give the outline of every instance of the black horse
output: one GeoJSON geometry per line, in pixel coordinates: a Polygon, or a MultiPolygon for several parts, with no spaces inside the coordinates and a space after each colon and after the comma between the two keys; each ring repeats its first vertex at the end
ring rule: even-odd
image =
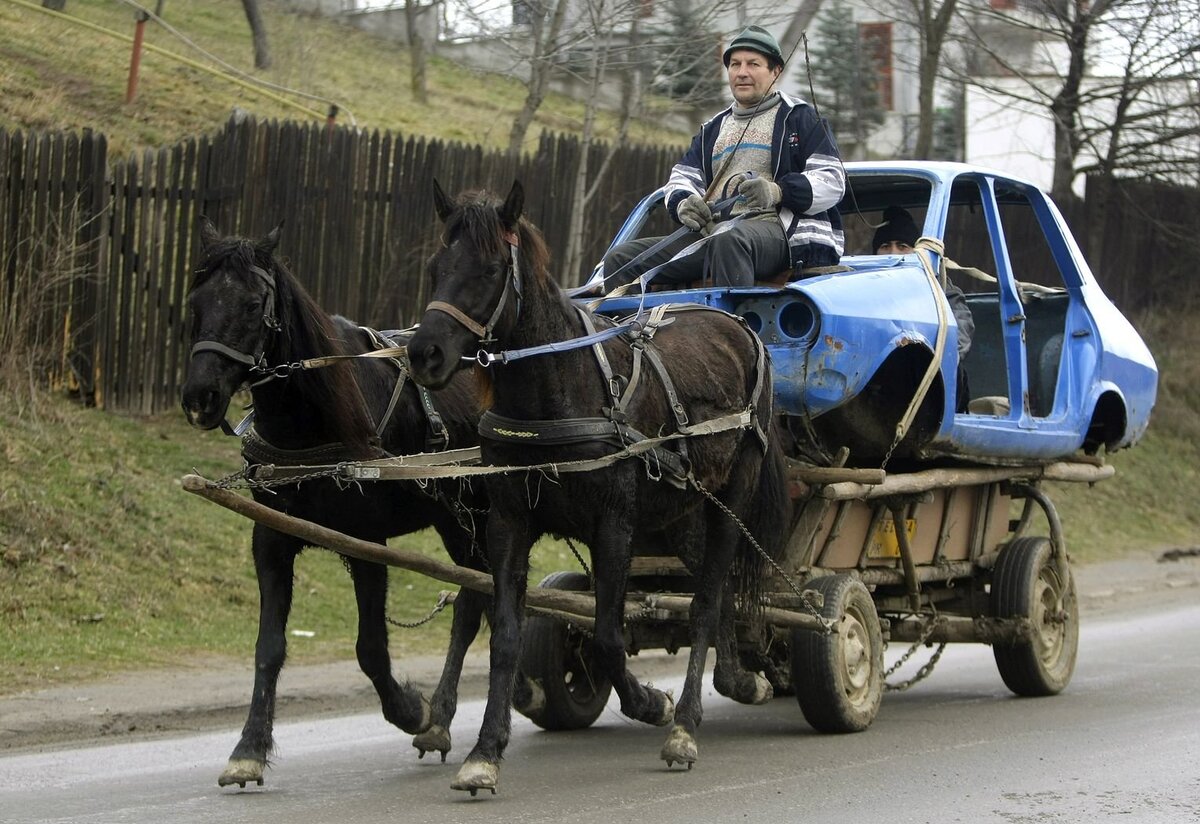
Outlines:
{"type": "MultiPolygon", "coordinates": [[[[221,238],[206,220],[201,227],[201,259],[188,295],[193,348],[182,396],[183,409],[192,425],[208,430],[222,423],[232,394],[251,380],[255,427],[243,440],[243,455],[252,463],[332,464],[342,460],[429,451],[433,439],[459,447],[478,444],[477,425],[482,405],[474,382],[465,375],[431,396],[404,378],[405,362],[385,359],[344,359],[320,369],[298,370],[283,378],[288,366],[304,359],[369,352],[382,346],[378,334],[323,311],[274,255],[279,228],[257,242],[237,237],[221,238]]],[[[375,482],[344,489],[327,477],[253,493],[258,502],[366,540],[378,541],[434,526],[455,563],[481,569],[487,565],[482,533],[477,538],[472,514],[487,508],[482,490],[458,483],[375,482]]],[[[357,659],[378,693],[386,720],[417,737],[412,744],[421,751],[448,752],[462,661],[491,599],[464,589],[456,600],[447,660],[431,704],[410,684],[397,682],[391,672],[386,623],[387,567],[348,557],[359,613],[357,659]]],[[[260,783],[273,744],[272,731],[277,680],[286,655],[285,629],[292,601],[294,560],[304,547],[302,540],[255,524],[252,547],[260,594],[259,632],[255,652],[255,681],[247,721],[219,784],[260,783]]],[[[534,712],[541,698],[522,680],[519,697],[523,711],[534,712]]]]}
{"type": "Polygon", "coordinates": [[[524,191],[517,182],[503,202],[485,193],[466,193],[455,204],[436,186],[436,211],[444,223],[443,246],[429,262],[434,298],[408,348],[415,380],[429,387],[444,387],[480,347],[499,346],[509,353],[491,369],[494,404],[481,422],[484,464],[529,465],[600,458],[646,438],[704,430],[707,423],[741,418],[735,428],[680,438],[631,458],[584,472],[536,471],[489,476],[487,537],[495,588],[489,695],[480,737],[451,786],[463,790],[496,789],[499,762],[511,734],[509,705],[519,653],[530,545],[545,532],[579,539],[589,545],[594,565],[596,608],[594,647],[597,667],[611,679],[627,717],[657,725],[675,722],[660,755],[669,765],[696,761],[695,731],[701,720],[701,683],[708,646],[717,642],[716,688],[745,703],[760,703],[772,696],[767,680],[743,669],[738,659],[731,610],[735,594],[744,606],[757,604],[762,558],[740,531],[735,515],[770,555],[778,555],[786,529],[787,503],[782,452],[772,421],[769,364],[759,340],[735,317],[713,310],[682,311],[645,324],[640,334],[603,341],[603,360],[589,347],[519,360],[512,351],[573,339],[614,324],[576,308],[547,273],[549,253],[538,230],[521,217],[524,191]],[[694,572],[695,593],[690,612],[691,651],[684,688],[676,708],[667,694],[639,683],[626,669],[621,620],[632,545],[669,545],[694,572]]]}

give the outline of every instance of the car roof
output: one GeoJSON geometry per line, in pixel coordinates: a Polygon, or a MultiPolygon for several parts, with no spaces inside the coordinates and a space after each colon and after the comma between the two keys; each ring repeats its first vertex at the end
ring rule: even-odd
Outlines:
{"type": "Polygon", "coordinates": [[[979,202],[978,186],[955,186],[954,182],[963,175],[992,177],[1010,185],[997,187],[996,196],[1003,202],[1006,189],[1025,188],[1039,189],[1034,183],[993,169],[964,163],[929,161],[854,161],[843,164],[850,181],[842,207],[854,206],[862,210],[876,210],[892,204],[911,209],[929,205],[931,190],[950,188],[950,201],[956,203],[979,202]]]}

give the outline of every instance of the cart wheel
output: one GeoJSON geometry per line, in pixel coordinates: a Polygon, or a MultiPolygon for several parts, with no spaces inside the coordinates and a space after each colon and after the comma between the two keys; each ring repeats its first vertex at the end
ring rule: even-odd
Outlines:
{"type": "Polygon", "coordinates": [[[994,658],[1004,683],[1016,694],[1033,697],[1054,695],[1064,689],[1072,677],[1078,648],[1079,614],[1073,575],[1064,588],[1055,562],[1052,543],[1045,537],[1025,537],[1013,541],[1003,549],[993,570],[990,597],[993,616],[1000,618],[1028,617],[1033,627],[1033,640],[993,645],[994,658]]]}
{"type": "MultiPolygon", "coordinates": [[[[529,716],[539,727],[552,731],[583,729],[594,723],[604,709],[612,688],[609,680],[594,668],[590,640],[581,632],[554,618],[534,615],[526,619],[521,659],[522,672],[540,682],[545,692],[545,708],[529,716]]],[[[584,574],[572,572],[557,572],[549,575],[538,584],[539,588],[581,591],[589,590],[589,580],[584,574]]]]}
{"type": "Polygon", "coordinates": [[[819,592],[824,596],[823,616],[836,622],[838,632],[829,634],[803,629],[793,629],[791,641],[791,669],[798,702],[805,718],[814,729],[827,733],[861,732],[870,725],[878,711],[883,693],[883,643],[879,620],[872,597],[861,582],[847,575],[839,574],[815,578],[805,586],[819,592]]]}

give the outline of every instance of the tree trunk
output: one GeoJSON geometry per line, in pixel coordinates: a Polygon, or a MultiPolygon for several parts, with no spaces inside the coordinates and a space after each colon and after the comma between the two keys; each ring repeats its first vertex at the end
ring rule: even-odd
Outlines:
{"type": "Polygon", "coordinates": [[[255,68],[262,70],[270,68],[271,64],[267,35],[259,8],[257,0],[241,0],[252,33],[255,56],[255,68]]]}
{"type": "MultiPolygon", "coordinates": [[[[780,42],[782,50],[792,49],[799,40],[801,35],[807,28],[821,7],[822,0],[801,0],[798,8],[791,18],[780,42]]],[[[789,54],[785,50],[785,57],[789,54]]]]}
{"type": "Polygon", "coordinates": [[[918,69],[919,86],[918,93],[919,113],[918,132],[914,155],[915,159],[930,159],[933,153],[935,110],[935,88],[944,41],[957,6],[957,0],[944,0],[936,14],[932,13],[932,0],[921,0],[919,7],[922,22],[920,34],[920,63],[918,69]]]}
{"type": "Polygon", "coordinates": [[[544,7],[539,3],[531,2],[533,49],[530,60],[530,77],[527,94],[521,110],[516,114],[510,133],[508,153],[513,159],[519,156],[529,127],[546,96],[551,69],[548,54],[556,43],[564,23],[567,0],[557,0],[549,28],[545,27],[544,7]]]}
{"type": "MultiPolygon", "coordinates": [[[[562,276],[574,284],[581,268],[583,239],[583,218],[585,207],[590,149],[594,135],[597,101],[604,76],[608,53],[612,38],[610,29],[602,47],[597,42],[593,49],[590,75],[591,83],[585,109],[583,129],[580,144],[580,155],[573,183],[567,245],[563,257],[565,263],[562,276]]],[[[599,16],[603,14],[604,0],[600,0],[599,16]]]]}
{"type": "Polygon", "coordinates": [[[1080,102],[1080,91],[1084,73],[1089,24],[1086,0],[1076,0],[1076,16],[1071,22],[1067,43],[1069,51],[1069,61],[1067,73],[1062,87],[1054,99],[1050,108],[1054,123],[1055,147],[1054,167],[1051,194],[1061,204],[1075,197],[1072,186],[1075,175],[1075,163],[1079,148],[1078,121],[1080,102]]]}
{"type": "Polygon", "coordinates": [[[405,0],[405,16],[411,63],[411,73],[410,77],[412,96],[418,103],[428,103],[427,76],[426,68],[427,60],[424,39],[418,28],[416,0],[405,0]]]}

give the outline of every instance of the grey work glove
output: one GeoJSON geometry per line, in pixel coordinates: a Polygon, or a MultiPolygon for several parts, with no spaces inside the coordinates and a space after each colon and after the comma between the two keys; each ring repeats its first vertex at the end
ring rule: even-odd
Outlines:
{"type": "Polygon", "coordinates": [[[737,187],[737,192],[745,198],[745,205],[751,209],[772,209],[780,202],[782,195],[780,186],[767,178],[759,177],[754,177],[743,180],[737,187]]]}
{"type": "Polygon", "coordinates": [[[680,223],[692,231],[703,232],[711,228],[714,222],[711,210],[708,204],[700,195],[690,194],[677,206],[677,215],[680,223]]]}

